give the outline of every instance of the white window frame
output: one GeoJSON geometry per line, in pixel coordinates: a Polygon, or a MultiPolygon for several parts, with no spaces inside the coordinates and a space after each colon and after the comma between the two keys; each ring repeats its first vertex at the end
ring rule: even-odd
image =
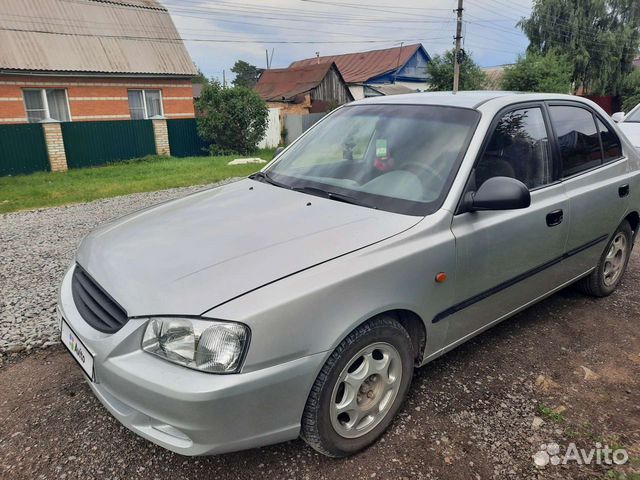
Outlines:
{"type": "MultiPolygon", "coordinates": [[[[128,92],[134,91],[138,92],[142,92],[142,102],[144,115],[144,119],[148,120],[150,118],[148,114],[146,99],[146,92],[151,91],[159,93],[160,99],[160,116],[164,118],[164,105],[163,94],[162,89],[138,89],[132,88],[134,89],[128,89],[128,92]]],[[[131,111],[131,107],[129,106],[129,107],[131,111]]],[[[131,119],[131,114],[130,117],[131,119]]]]}
{"type": "MultiPolygon", "coordinates": [[[[72,118],[69,100],[68,92],[66,88],[22,88],[23,92],[26,91],[39,91],[41,96],[42,101],[44,106],[45,114],[45,120],[53,120],[61,123],[63,121],[52,119],[51,118],[46,91],[49,90],[60,90],[64,91],[68,115],[69,119],[68,122],[72,121],[72,118]]],[[[26,116],[28,121],[29,115],[29,109],[27,105],[26,98],[23,93],[23,101],[25,109],[26,116]]],[[[41,122],[29,122],[30,123],[43,123],[41,122]]]]}

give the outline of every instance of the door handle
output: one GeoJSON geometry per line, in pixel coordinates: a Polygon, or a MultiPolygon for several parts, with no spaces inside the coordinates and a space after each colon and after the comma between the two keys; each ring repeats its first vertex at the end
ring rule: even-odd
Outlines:
{"type": "Polygon", "coordinates": [[[563,220],[564,217],[563,210],[561,209],[550,212],[546,217],[546,222],[549,227],[553,227],[561,224],[563,220]]]}
{"type": "Polygon", "coordinates": [[[623,198],[629,195],[630,191],[630,187],[629,184],[625,184],[620,186],[618,191],[619,195],[619,197],[623,198]]]}

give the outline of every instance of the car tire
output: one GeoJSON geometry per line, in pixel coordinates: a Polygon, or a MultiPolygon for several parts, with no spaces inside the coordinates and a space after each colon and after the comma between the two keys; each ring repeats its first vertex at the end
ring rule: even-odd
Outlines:
{"type": "Polygon", "coordinates": [[[603,252],[595,269],[592,273],[579,282],[578,286],[582,292],[588,295],[596,297],[604,297],[613,293],[619,284],[626,270],[632,249],[634,236],[633,231],[629,223],[625,219],[612,236],[603,252]]]}
{"type": "Polygon", "coordinates": [[[306,403],[301,423],[301,437],[313,448],[324,455],[336,458],[348,456],[366,448],[379,438],[388,427],[403,403],[412,379],[414,364],[414,355],[411,338],[405,329],[393,316],[383,315],[370,320],[356,328],[337,346],[323,366],[314,383],[306,403]]]}

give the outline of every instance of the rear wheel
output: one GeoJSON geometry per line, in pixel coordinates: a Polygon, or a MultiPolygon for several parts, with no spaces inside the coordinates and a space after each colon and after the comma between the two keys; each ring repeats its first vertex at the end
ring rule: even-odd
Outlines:
{"type": "Polygon", "coordinates": [[[578,285],[583,292],[589,295],[597,297],[602,297],[610,295],[618,286],[625,271],[629,260],[632,247],[633,237],[633,232],[628,222],[625,220],[618,228],[607,245],[595,269],[591,274],[580,281],[578,285]]]}
{"type": "Polygon", "coordinates": [[[323,367],[312,388],[303,414],[301,435],[308,444],[321,453],[333,457],[344,457],[365,448],[376,440],[386,429],[401,406],[410,385],[413,371],[413,358],[412,343],[407,331],[391,316],[382,316],[371,320],[356,329],[338,345],[323,367]]]}

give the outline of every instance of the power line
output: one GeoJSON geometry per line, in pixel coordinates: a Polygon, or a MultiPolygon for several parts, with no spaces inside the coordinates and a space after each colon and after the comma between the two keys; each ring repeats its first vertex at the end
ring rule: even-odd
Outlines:
{"type": "MultiPolygon", "coordinates": [[[[345,3],[333,2],[321,0],[299,0],[305,2],[325,5],[338,6],[346,8],[361,8],[366,7],[367,11],[373,11],[387,13],[392,13],[397,14],[402,12],[391,10],[382,9],[361,4],[345,3]]],[[[404,9],[411,8],[408,7],[404,9]]],[[[444,16],[440,18],[445,18],[444,16]]]]}
{"type": "MultiPolygon", "coordinates": [[[[363,43],[400,43],[406,41],[401,39],[358,40],[342,41],[313,40],[293,41],[288,40],[284,41],[260,40],[239,40],[204,38],[162,38],[145,36],[123,35],[87,34],[82,33],[56,32],[41,30],[7,28],[0,28],[0,31],[25,32],[55,35],[87,37],[114,38],[128,40],[149,40],[167,43],[179,44],[183,41],[188,42],[236,43],[261,43],[284,44],[340,44],[363,43]]],[[[420,41],[424,39],[413,38],[407,41],[420,41]]]]}
{"type": "MultiPolygon", "coordinates": [[[[284,14],[289,18],[329,18],[333,20],[338,19],[351,20],[367,22],[405,21],[417,18],[422,18],[443,19],[443,17],[434,17],[430,16],[426,17],[418,16],[400,11],[392,12],[398,15],[407,15],[397,20],[388,16],[374,16],[369,13],[365,16],[354,16],[341,13],[323,11],[304,9],[283,8],[243,3],[239,5],[227,2],[218,2],[212,5],[204,4],[197,0],[183,0],[178,3],[165,3],[169,8],[185,8],[212,11],[219,13],[237,13],[244,14],[251,13],[280,15],[274,19],[281,19],[284,14]],[[196,7],[184,6],[185,2],[188,5],[196,5],[196,7]]],[[[418,23],[423,20],[417,20],[418,23]]]]}
{"type": "MultiPolygon", "coordinates": [[[[563,21],[552,15],[542,14],[537,13],[538,16],[552,21],[561,28],[557,32],[569,39],[569,34],[574,34],[574,30],[586,36],[584,40],[590,42],[594,45],[607,46],[607,43],[589,37],[596,33],[602,32],[602,30],[597,30],[592,28],[576,26],[564,21],[563,21]]],[[[526,17],[523,16],[517,19],[508,16],[498,12],[485,4],[482,4],[483,11],[484,10],[512,21],[516,23],[526,17]]],[[[505,8],[510,8],[510,6],[497,0],[488,0],[505,8]]],[[[490,20],[480,20],[483,21],[492,21],[490,20]]],[[[470,0],[474,2],[477,0],[470,0]]]]}

